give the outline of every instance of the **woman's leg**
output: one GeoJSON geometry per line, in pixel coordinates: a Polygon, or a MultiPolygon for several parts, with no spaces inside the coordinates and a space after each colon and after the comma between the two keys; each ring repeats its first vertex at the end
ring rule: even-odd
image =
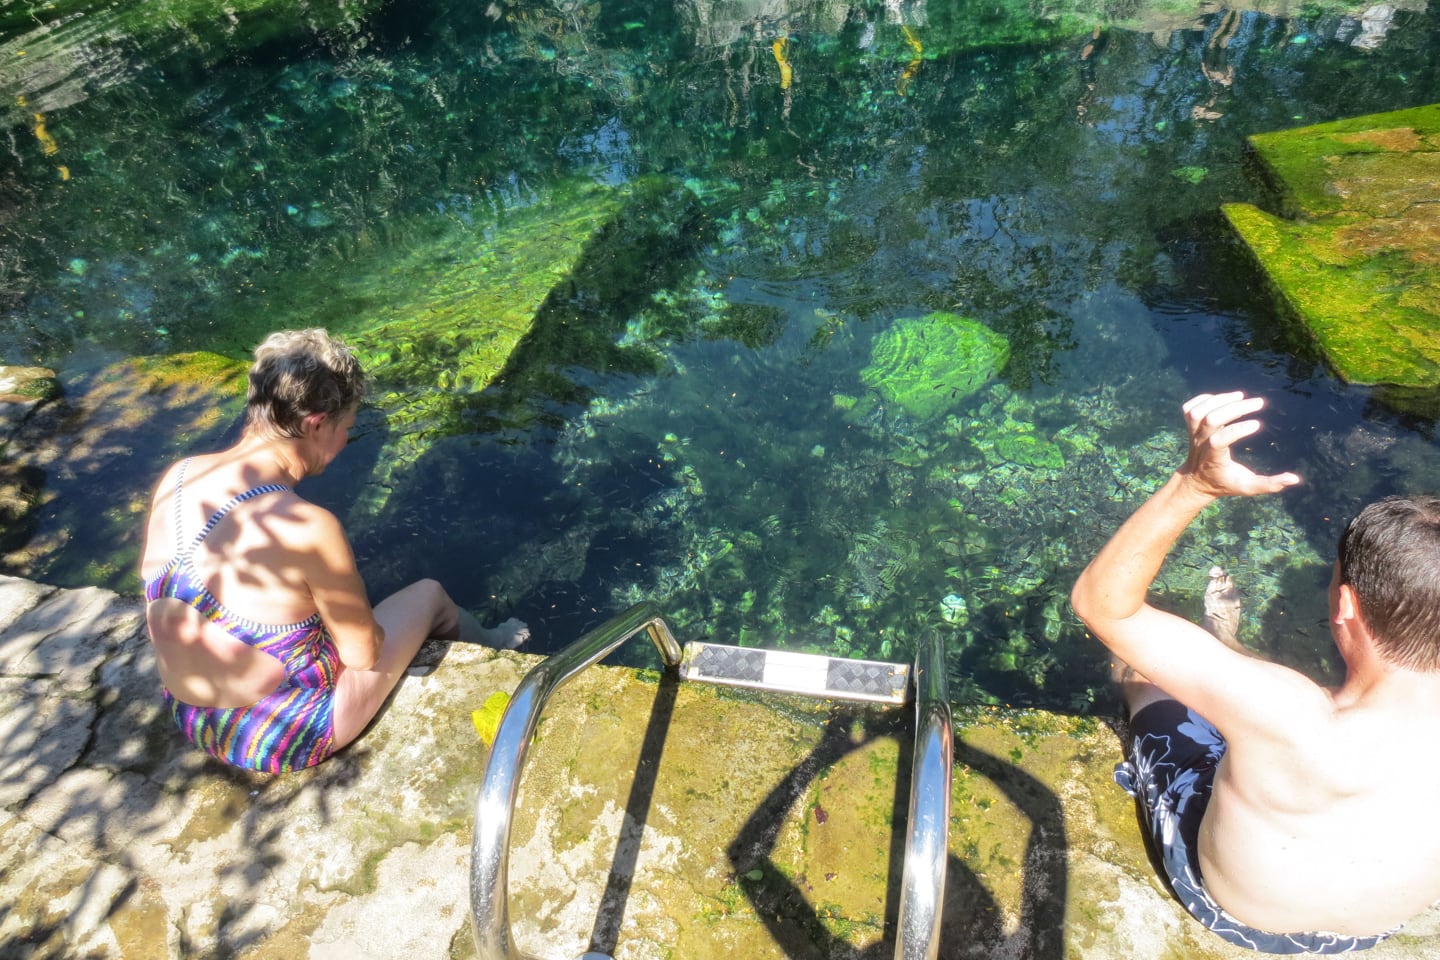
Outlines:
{"type": "Polygon", "coordinates": [[[385,630],[385,638],[379,661],[369,670],[344,670],[336,687],[333,715],[333,749],[339,750],[358,737],[378,712],[404,673],[422,643],[429,637],[457,633],[459,609],[437,581],[428,579],[415,582],[386,598],[374,607],[375,618],[385,630]]]}

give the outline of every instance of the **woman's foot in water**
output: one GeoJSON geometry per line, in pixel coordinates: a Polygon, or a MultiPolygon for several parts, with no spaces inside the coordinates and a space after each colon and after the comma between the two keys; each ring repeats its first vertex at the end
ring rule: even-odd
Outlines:
{"type": "Polygon", "coordinates": [[[440,636],[434,636],[426,640],[412,661],[407,671],[411,676],[425,676],[432,672],[443,658],[451,643],[459,642],[512,650],[518,648],[530,638],[529,626],[513,617],[492,628],[484,628],[476,617],[460,607],[457,627],[453,632],[440,636]]]}
{"type": "Polygon", "coordinates": [[[458,635],[454,638],[460,642],[483,645],[501,649],[517,649],[529,639],[530,633],[527,623],[515,618],[510,618],[492,628],[483,627],[478,619],[465,610],[460,609],[458,635]]]}

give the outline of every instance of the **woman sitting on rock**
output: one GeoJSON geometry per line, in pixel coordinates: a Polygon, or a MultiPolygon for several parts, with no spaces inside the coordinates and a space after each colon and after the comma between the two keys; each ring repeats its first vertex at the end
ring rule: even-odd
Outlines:
{"type": "MultiPolygon", "coordinates": [[[[211,754],[238,767],[273,773],[313,766],[356,739],[376,714],[427,637],[485,641],[474,619],[459,609],[439,583],[428,579],[410,584],[372,608],[343,529],[334,514],[296,495],[292,487],[305,477],[319,474],[345,447],[365,387],[361,367],[348,348],[319,329],[271,334],[257,349],[250,374],[245,427],[239,443],[221,452],[188,458],[167,468],[153,497],[141,561],[149,634],[157,657],[164,701],[187,738],[211,754]]],[[[512,647],[527,634],[514,620],[507,625],[512,647]]]]}

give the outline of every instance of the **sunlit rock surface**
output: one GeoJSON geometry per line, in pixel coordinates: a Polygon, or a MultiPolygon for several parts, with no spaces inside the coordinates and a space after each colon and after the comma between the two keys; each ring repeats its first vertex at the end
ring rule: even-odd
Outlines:
{"type": "Polygon", "coordinates": [[[1440,181],[1440,108],[1439,104],[1251,137],[1254,148],[1283,191],[1288,209],[1279,217],[1245,204],[1230,204],[1222,208],[1284,298],[1305,323],[1337,373],[1350,382],[1426,388],[1440,384],[1440,204],[1436,203],[1436,186],[1440,181]]]}
{"type": "MultiPolygon", "coordinates": [[[[136,958],[196,956],[393,958],[474,956],[467,899],[472,802],[487,757],[470,717],[495,691],[511,692],[537,658],[476,647],[453,647],[429,675],[406,678],[389,708],[357,745],[311,771],[271,778],[225,768],[184,743],[161,705],[138,600],[101,590],[66,590],[0,577],[0,919],[0,958],[136,958]]],[[[515,942],[526,955],[567,959],[593,948],[624,958],[835,960],[892,956],[900,865],[913,731],[911,711],[832,707],[816,702],[742,695],[620,668],[596,668],[562,688],[541,720],[521,785],[511,844],[509,902],[515,942]]],[[[1104,722],[1032,711],[973,707],[958,711],[942,948],[943,957],[1120,960],[1139,958],[1254,958],[1203,931],[1166,893],[1146,858],[1129,799],[1109,780],[1120,742],[1104,722]]],[[[1440,927],[1433,912],[1366,956],[1379,960],[1422,960],[1440,951],[1440,927]]]]}

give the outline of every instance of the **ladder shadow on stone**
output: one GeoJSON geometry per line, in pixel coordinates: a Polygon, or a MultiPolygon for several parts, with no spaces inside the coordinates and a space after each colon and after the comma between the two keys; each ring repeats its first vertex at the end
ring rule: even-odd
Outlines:
{"type": "Polygon", "coordinates": [[[914,749],[903,734],[905,725],[892,716],[866,726],[864,737],[858,739],[851,734],[856,717],[849,709],[833,709],[824,727],[821,741],[757,806],[726,852],[736,883],[787,958],[863,957],[877,959],[894,956],[906,836],[902,829],[891,829],[883,915],[887,937],[858,953],[853,945],[828,931],[820,910],[794,881],[786,877],[773,858],[789,812],[822,772],[879,738],[894,736],[900,751],[890,813],[892,824],[906,823],[909,793],[907,773],[912,769],[914,749]]]}
{"type": "MultiPolygon", "coordinates": [[[[1022,858],[1019,918],[1013,930],[1006,930],[1005,911],[979,874],[960,857],[949,853],[945,877],[940,941],[944,958],[1020,957],[1026,960],[1064,960],[1064,919],[1068,888],[1066,832],[1061,802],[1049,788],[1016,765],[956,739],[954,761],[990,780],[1030,823],[1031,827],[1022,858]]],[[[787,879],[771,858],[784,825],[786,813],[820,773],[880,736],[895,736],[901,749],[892,810],[892,823],[906,822],[907,774],[915,754],[900,722],[889,721],[890,730],[867,729],[867,736],[858,742],[850,735],[851,715],[836,711],[827,722],[821,741],[758,806],[727,851],[738,884],[784,954],[791,958],[886,960],[896,955],[895,931],[899,906],[904,835],[901,829],[892,830],[884,916],[886,937],[860,950],[827,930],[820,914],[797,884],[787,879]]]]}
{"type": "Polygon", "coordinates": [[[624,817],[610,871],[598,909],[587,953],[608,957],[614,954],[640,852],[644,832],[651,806],[661,758],[681,681],[671,672],[662,675],[642,742],[638,765],[624,809],[624,817]]]}
{"type": "Polygon", "coordinates": [[[1042,782],[1017,765],[956,738],[954,758],[957,765],[969,769],[991,782],[1031,825],[1019,866],[1021,885],[1018,919],[1012,930],[1006,928],[1005,911],[979,874],[960,858],[951,854],[946,879],[941,937],[946,960],[967,960],[999,956],[1038,960],[1065,960],[1064,922],[1068,893],[1068,843],[1061,800],[1042,782]]]}

